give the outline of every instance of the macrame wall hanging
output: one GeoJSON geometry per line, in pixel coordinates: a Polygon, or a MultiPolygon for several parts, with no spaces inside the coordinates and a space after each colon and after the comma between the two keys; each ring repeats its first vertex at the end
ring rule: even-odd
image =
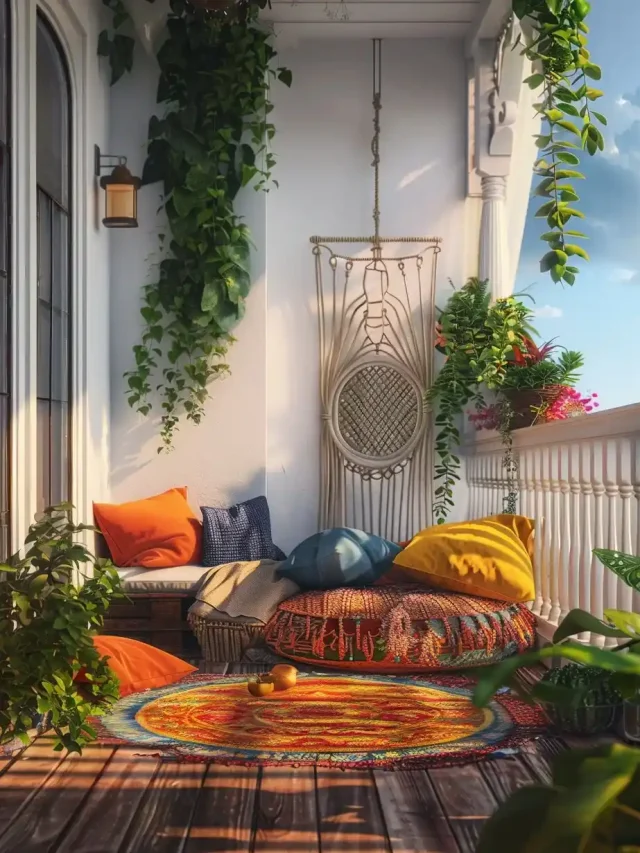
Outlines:
{"type": "Polygon", "coordinates": [[[355,527],[399,542],[432,523],[432,497],[433,445],[430,413],[425,403],[425,393],[432,384],[435,322],[435,281],[440,239],[420,237],[384,237],[380,235],[379,172],[380,168],[381,40],[373,40],[373,84],[374,132],[372,144],[374,180],[373,237],[312,237],[318,304],[321,375],[321,479],[319,529],[340,526],[355,527]],[[349,246],[366,245],[366,249],[349,252],[349,246]]]}

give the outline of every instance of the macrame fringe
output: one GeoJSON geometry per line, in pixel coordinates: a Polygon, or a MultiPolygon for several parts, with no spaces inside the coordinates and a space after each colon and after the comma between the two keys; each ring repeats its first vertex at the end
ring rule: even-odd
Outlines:
{"type": "Polygon", "coordinates": [[[281,610],[267,626],[265,640],[279,654],[299,658],[305,655],[317,659],[343,662],[364,661],[371,663],[374,659],[377,644],[384,649],[383,656],[375,662],[434,667],[443,666],[442,659],[449,656],[458,657],[469,652],[485,652],[488,658],[511,645],[520,653],[531,647],[535,638],[535,616],[527,609],[516,604],[498,613],[454,616],[428,620],[413,620],[402,605],[397,605],[379,624],[378,629],[365,629],[360,619],[303,616],[281,610]]]}

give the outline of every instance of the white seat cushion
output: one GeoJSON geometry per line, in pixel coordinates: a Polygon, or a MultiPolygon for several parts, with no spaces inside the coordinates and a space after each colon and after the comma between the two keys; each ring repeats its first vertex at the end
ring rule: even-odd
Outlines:
{"type": "Polygon", "coordinates": [[[209,572],[211,568],[200,565],[188,565],[174,568],[150,569],[136,567],[122,568],[117,569],[123,585],[124,590],[128,593],[164,593],[173,592],[194,594],[197,590],[204,575],[209,572]]]}

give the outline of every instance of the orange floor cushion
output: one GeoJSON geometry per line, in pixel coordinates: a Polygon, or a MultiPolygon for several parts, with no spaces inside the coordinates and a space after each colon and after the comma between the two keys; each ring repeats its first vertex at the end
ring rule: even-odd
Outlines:
{"type": "Polygon", "coordinates": [[[386,586],[364,588],[342,588],[301,593],[281,603],[266,628],[265,640],[277,654],[302,663],[369,672],[416,672],[453,669],[490,664],[533,646],[535,640],[534,617],[525,606],[450,592],[430,590],[421,585],[386,586]]]}
{"type": "MultiPolygon", "coordinates": [[[[152,688],[160,688],[176,682],[196,671],[197,668],[166,652],[137,640],[116,636],[99,635],[94,638],[94,646],[101,655],[108,658],[108,665],[119,680],[120,697],[152,688]]],[[[80,674],[77,680],[83,680],[80,674]]]]}

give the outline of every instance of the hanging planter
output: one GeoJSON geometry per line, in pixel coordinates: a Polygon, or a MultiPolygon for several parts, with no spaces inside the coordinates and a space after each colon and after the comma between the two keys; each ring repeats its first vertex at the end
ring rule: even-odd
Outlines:
{"type": "Polygon", "coordinates": [[[536,389],[501,389],[501,393],[509,402],[511,409],[511,429],[518,429],[531,426],[540,420],[541,414],[558,400],[564,389],[564,385],[551,385],[544,388],[536,389]]]}

